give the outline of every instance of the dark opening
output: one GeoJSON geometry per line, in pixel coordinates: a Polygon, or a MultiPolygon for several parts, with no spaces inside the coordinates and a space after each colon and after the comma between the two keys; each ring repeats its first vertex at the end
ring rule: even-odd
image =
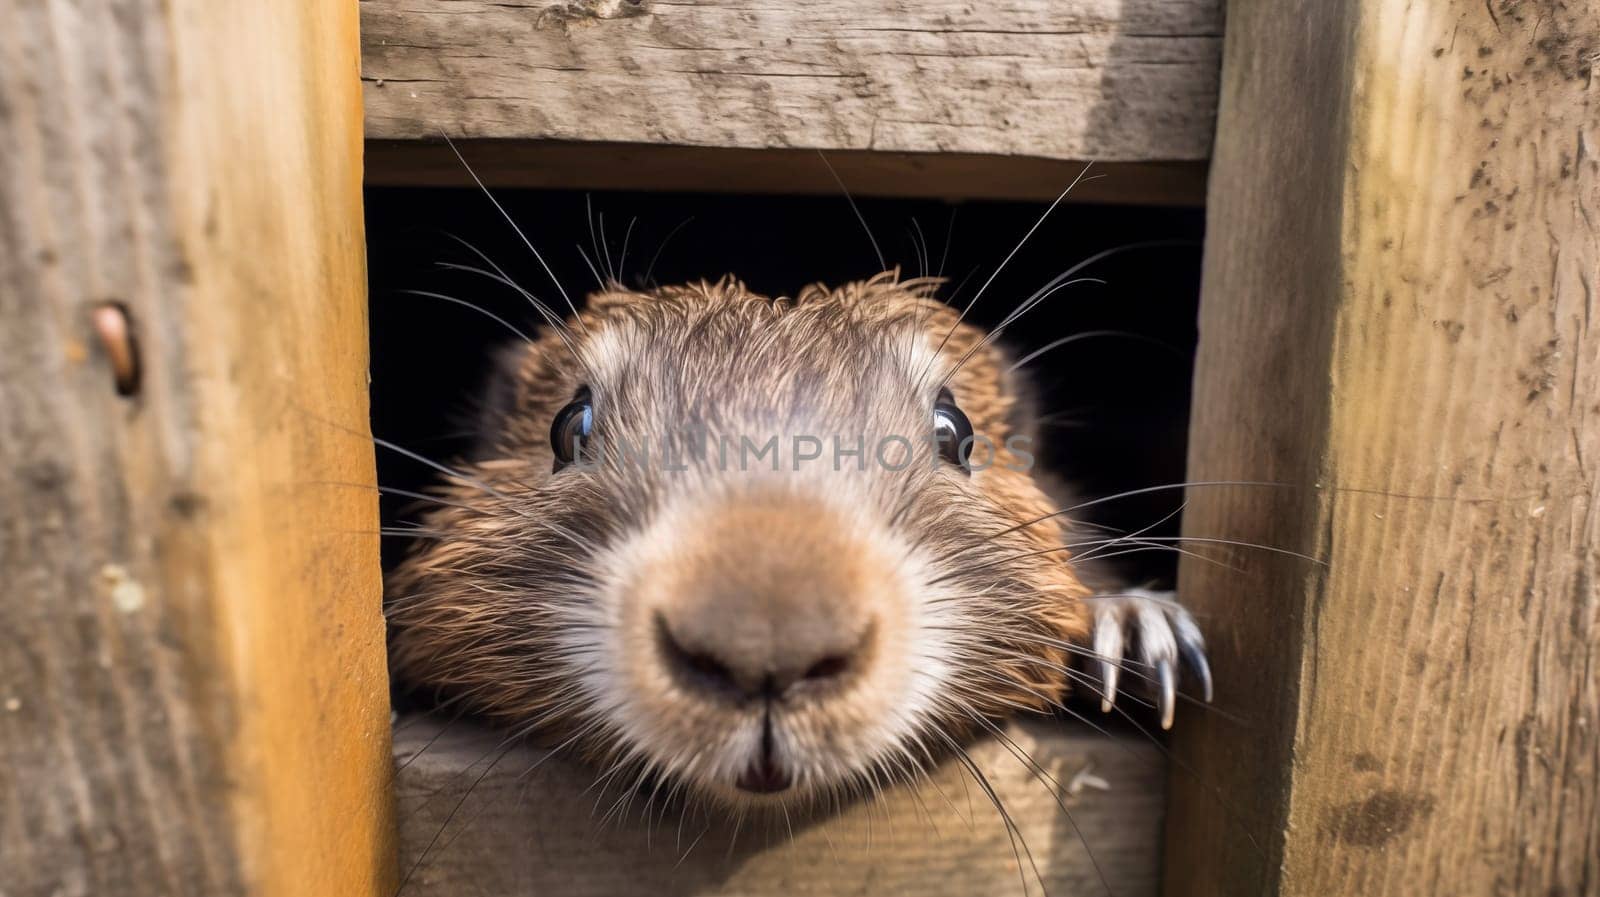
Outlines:
{"type": "MultiPolygon", "coordinates": [[[[1007,330],[1004,342],[1019,357],[1074,332],[1116,331],[1126,335],[1085,338],[1048,353],[1029,365],[1047,418],[1039,445],[1041,460],[1065,475],[1085,498],[1182,481],[1200,269],[1203,210],[1063,204],[1043,223],[982,295],[969,319],[989,329],[1054,276],[1097,253],[1127,244],[1163,241],[1163,245],[1124,249],[1083,269],[1106,284],[1077,286],[1057,294],[1007,330]]],[[[490,349],[516,337],[480,313],[442,301],[405,294],[406,289],[430,290],[469,300],[530,331],[537,327],[533,310],[512,291],[476,275],[439,269],[438,262],[477,263],[448,233],[471,243],[555,308],[562,304],[543,269],[484,195],[475,189],[373,188],[366,194],[371,298],[373,427],[377,435],[444,462],[464,450],[463,421],[486,372],[490,349]]],[[[502,190],[495,194],[576,300],[596,282],[578,247],[599,267],[621,266],[625,284],[682,282],[734,273],[759,293],[790,295],[809,282],[837,283],[867,277],[879,270],[873,250],[844,197],[738,196],[666,193],[592,193],[502,190]]],[[[888,261],[910,276],[927,268],[950,279],[942,295],[964,305],[1041,216],[1044,204],[860,199],[859,204],[888,261]]],[[[1082,515],[1092,522],[1128,531],[1144,527],[1175,510],[1182,494],[1176,489],[1107,502],[1082,515]]],[[[1177,564],[1171,551],[1127,553],[1113,562],[1132,578],[1170,586],[1177,564]]],[[[424,465],[379,450],[379,482],[413,491],[436,478],[424,465]]],[[[385,540],[385,567],[395,563],[404,545],[385,540]]],[[[386,526],[406,501],[384,500],[386,526]]],[[[1151,534],[1174,535],[1175,516],[1151,534]]]]}

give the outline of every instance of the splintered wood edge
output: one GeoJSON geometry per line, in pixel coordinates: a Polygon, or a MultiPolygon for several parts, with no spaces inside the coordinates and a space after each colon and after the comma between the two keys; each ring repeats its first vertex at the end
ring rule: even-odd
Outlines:
{"type": "Polygon", "coordinates": [[[652,804],[647,822],[644,795],[617,781],[595,788],[597,771],[534,747],[506,744],[499,733],[466,722],[411,715],[397,722],[394,735],[401,868],[404,897],[488,897],[516,893],[611,894],[784,894],[899,893],[966,895],[1040,893],[1075,894],[1153,895],[1158,887],[1166,767],[1157,746],[1136,735],[1105,735],[1046,720],[1009,727],[1010,746],[992,738],[972,746],[968,752],[1016,827],[1011,833],[977,781],[956,762],[946,762],[920,787],[891,787],[879,799],[853,805],[822,819],[746,819],[735,831],[723,814],[652,804]],[[1025,766],[1014,751],[1032,756],[1038,770],[1025,766]]]}

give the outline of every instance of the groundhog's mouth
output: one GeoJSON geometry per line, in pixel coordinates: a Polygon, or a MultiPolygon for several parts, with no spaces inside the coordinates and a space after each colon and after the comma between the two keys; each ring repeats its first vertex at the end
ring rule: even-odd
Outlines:
{"type": "Polygon", "coordinates": [[[769,712],[764,718],[762,737],[755,756],[736,780],[736,786],[742,791],[757,795],[775,795],[789,790],[793,783],[793,776],[777,755],[771,716],[769,712]]]}
{"type": "Polygon", "coordinates": [[[792,778],[782,766],[767,758],[761,758],[754,761],[738,779],[736,785],[740,790],[757,795],[771,795],[781,793],[788,790],[792,784],[792,778]]]}

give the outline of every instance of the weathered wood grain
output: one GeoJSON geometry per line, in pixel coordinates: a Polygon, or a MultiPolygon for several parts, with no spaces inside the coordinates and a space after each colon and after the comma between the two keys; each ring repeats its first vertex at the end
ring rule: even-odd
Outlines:
{"type": "Polygon", "coordinates": [[[1074,821],[1115,894],[1124,897],[1156,893],[1165,765],[1158,751],[1145,740],[1038,722],[1012,728],[1015,749],[1030,754],[1053,783],[1041,780],[998,740],[979,743],[970,753],[1020,831],[1015,854],[1006,827],[976,782],[952,762],[918,790],[892,789],[879,801],[853,806],[830,818],[747,821],[737,830],[697,810],[686,815],[657,801],[647,823],[641,796],[630,801],[618,787],[591,789],[596,772],[536,749],[506,746],[498,734],[470,725],[409,716],[395,728],[402,871],[410,875],[401,892],[408,897],[502,897],[513,894],[626,895],[842,895],[846,894],[1003,895],[1041,892],[1033,863],[1051,894],[1103,894],[1106,890],[1073,826],[1074,821]]]}
{"type": "Polygon", "coordinates": [[[393,888],[387,705],[379,592],[372,446],[366,439],[366,346],[357,17],[353,4],[225,4],[202,0],[0,4],[0,569],[0,887],[6,897],[185,895],[375,895],[393,888]],[[100,341],[96,325],[124,314],[132,326],[133,352],[100,341]],[[139,376],[117,388],[112,361],[136,356],[139,376]]]}
{"type": "Polygon", "coordinates": [[[1296,488],[1195,488],[1184,517],[1189,535],[1257,541],[1326,558],[1326,567],[1253,553],[1243,574],[1185,560],[1180,583],[1186,598],[1208,616],[1222,707],[1247,719],[1245,728],[1217,716],[1180,727],[1177,752],[1234,804],[1227,814],[1209,788],[1175,777],[1167,832],[1167,894],[1417,895],[1600,894],[1600,338],[1595,331],[1600,270],[1600,118],[1594,80],[1600,13],[1592,4],[1499,0],[1422,4],[1388,0],[1231,5],[1212,181],[1189,469],[1193,480],[1271,480],[1296,488]]]}
{"type": "MultiPolygon", "coordinates": [[[[367,137],[378,140],[456,138],[751,150],[861,151],[887,154],[900,182],[916,169],[903,154],[962,153],[1001,173],[1014,160],[1180,161],[1206,159],[1212,139],[1222,25],[1217,0],[1091,0],[1071,3],[853,2],[590,0],[507,3],[482,0],[361,0],[367,137]]],[[[792,168],[783,155],[740,158],[759,161],[779,188],[792,168]]],[[[699,185],[715,188],[714,170],[699,185]]],[[[915,191],[940,195],[940,184],[915,191]]],[[[955,184],[946,195],[971,195],[955,184]]],[[[801,183],[819,179],[801,170],[801,183]]]]}

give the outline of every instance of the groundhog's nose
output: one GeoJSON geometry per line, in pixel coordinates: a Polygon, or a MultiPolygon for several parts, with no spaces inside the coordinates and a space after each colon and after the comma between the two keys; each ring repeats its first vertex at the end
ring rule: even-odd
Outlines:
{"type": "MultiPolygon", "coordinates": [[[[664,663],[684,685],[744,699],[757,698],[781,699],[795,691],[798,685],[824,685],[850,676],[863,663],[872,635],[872,627],[840,626],[828,620],[774,617],[763,620],[733,621],[708,606],[690,614],[680,614],[676,625],[663,614],[656,618],[657,639],[664,663]]],[[[760,606],[741,609],[745,615],[762,615],[760,606]]]]}
{"type": "Polygon", "coordinates": [[[661,664],[685,688],[740,699],[782,699],[845,681],[862,672],[871,661],[882,591],[890,587],[879,564],[870,563],[837,520],[800,498],[770,498],[721,508],[656,582],[652,624],[661,664]]]}

